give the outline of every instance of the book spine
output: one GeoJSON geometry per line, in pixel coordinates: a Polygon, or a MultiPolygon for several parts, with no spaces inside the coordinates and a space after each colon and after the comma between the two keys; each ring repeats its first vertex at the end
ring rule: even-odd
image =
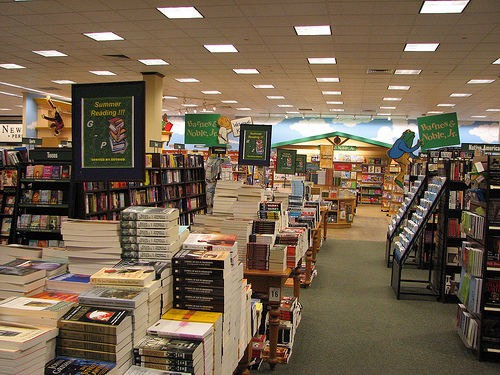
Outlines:
{"type": "Polygon", "coordinates": [[[58,324],[58,327],[63,330],[67,330],[76,331],[95,334],[104,335],[109,335],[116,336],[116,328],[113,326],[105,326],[96,324],[77,322],[68,321],[60,320],[58,324]]]}
{"type": "Polygon", "coordinates": [[[195,310],[205,311],[212,312],[219,312],[224,313],[224,306],[220,304],[216,303],[201,303],[191,302],[179,301],[173,303],[173,307],[178,309],[195,310]]]}
{"type": "Polygon", "coordinates": [[[58,346],[57,351],[58,355],[63,356],[70,357],[81,358],[99,361],[106,362],[112,362],[116,363],[117,355],[113,353],[100,352],[78,349],[67,347],[58,346]]]}
{"type": "Polygon", "coordinates": [[[142,280],[130,279],[116,279],[104,277],[91,277],[91,283],[96,284],[112,285],[133,286],[144,286],[144,281],[142,280]]]}
{"type": "Polygon", "coordinates": [[[180,267],[189,268],[194,267],[203,268],[207,268],[224,269],[225,263],[219,260],[209,260],[191,259],[173,258],[173,262],[172,267],[180,267]]]}
{"type": "Polygon", "coordinates": [[[70,339],[58,338],[58,345],[62,347],[66,347],[76,349],[89,350],[93,351],[97,351],[116,354],[117,350],[117,346],[113,344],[108,344],[99,342],[83,341],[70,339]]]}
{"type": "Polygon", "coordinates": [[[190,302],[195,303],[212,304],[217,305],[224,306],[224,302],[225,300],[224,296],[208,295],[189,294],[181,293],[174,293],[174,302],[190,302]]]}
{"type": "Polygon", "coordinates": [[[125,300],[94,297],[84,296],[79,295],[78,299],[78,303],[82,304],[98,306],[105,306],[109,308],[126,308],[128,309],[137,307],[134,300],[125,300]]]}
{"type": "Polygon", "coordinates": [[[224,271],[220,269],[207,269],[199,268],[201,269],[192,268],[172,267],[172,273],[176,276],[185,276],[201,278],[214,278],[223,279],[224,275],[224,271]]]}
{"type": "Polygon", "coordinates": [[[224,287],[202,287],[178,282],[174,279],[174,293],[195,294],[199,295],[224,296],[224,287]]]}
{"type": "Polygon", "coordinates": [[[167,358],[174,359],[193,360],[193,356],[192,352],[184,352],[176,350],[158,350],[152,349],[134,348],[134,357],[149,357],[154,356],[152,357],[167,358]]]}
{"type": "Polygon", "coordinates": [[[102,334],[96,333],[90,333],[81,331],[77,331],[64,329],[60,329],[58,337],[62,339],[79,340],[86,341],[99,342],[108,344],[112,344],[116,345],[117,344],[115,335],[102,334]]]}
{"type": "Polygon", "coordinates": [[[194,372],[194,368],[192,367],[179,366],[171,365],[167,365],[155,363],[145,362],[140,362],[139,366],[143,367],[161,370],[164,371],[173,371],[191,374],[194,372]]]}
{"type": "Polygon", "coordinates": [[[205,288],[224,288],[225,284],[224,280],[220,278],[207,278],[201,277],[179,276],[174,276],[174,285],[184,285],[196,288],[202,287],[205,288]]]}
{"type": "Polygon", "coordinates": [[[158,356],[142,355],[137,355],[134,350],[134,358],[136,363],[142,363],[146,362],[166,365],[177,366],[194,367],[194,360],[184,359],[171,358],[162,355],[158,356]]]}

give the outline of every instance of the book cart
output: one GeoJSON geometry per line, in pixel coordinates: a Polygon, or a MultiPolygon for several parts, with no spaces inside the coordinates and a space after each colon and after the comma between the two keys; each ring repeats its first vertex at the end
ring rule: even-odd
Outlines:
{"type": "Polygon", "coordinates": [[[405,227],[399,236],[399,240],[395,244],[393,252],[392,270],[391,277],[391,285],[398,300],[402,294],[433,296],[440,297],[439,290],[433,282],[432,273],[432,265],[433,259],[436,255],[431,251],[429,260],[430,264],[427,279],[422,279],[421,277],[407,278],[402,279],[402,272],[406,262],[410,254],[415,251],[418,243],[424,233],[425,227],[430,220],[435,220],[435,212],[444,196],[446,177],[433,177],[431,181],[427,184],[427,188],[421,198],[415,211],[409,219],[405,227]],[[410,287],[409,284],[413,285],[418,284],[425,284],[425,288],[410,287]]]}

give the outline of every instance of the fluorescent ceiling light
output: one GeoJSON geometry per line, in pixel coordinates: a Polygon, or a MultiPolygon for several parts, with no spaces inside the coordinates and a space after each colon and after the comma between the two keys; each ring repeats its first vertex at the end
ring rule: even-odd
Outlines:
{"type": "Polygon", "coordinates": [[[293,105],[287,104],[281,104],[277,105],[278,107],[283,108],[289,108],[293,107],[293,105]]]}
{"type": "Polygon", "coordinates": [[[457,104],[445,103],[439,103],[441,104],[437,104],[437,106],[444,107],[453,107],[457,104]]]}
{"type": "Polygon", "coordinates": [[[338,105],[342,105],[344,104],[343,101],[326,101],[326,104],[338,105]]]}
{"type": "Polygon", "coordinates": [[[204,45],[204,47],[212,53],[221,53],[232,52],[234,53],[239,51],[231,44],[221,44],[219,45],[204,45]]]}
{"type": "Polygon", "coordinates": [[[42,50],[38,51],[32,51],[32,52],[40,55],[46,57],[60,57],[67,56],[67,55],[63,53],[56,50],[42,50]]]}
{"type": "Polygon", "coordinates": [[[286,113],[291,114],[300,114],[300,112],[298,111],[286,111],[286,113]]]}
{"type": "Polygon", "coordinates": [[[346,111],[344,109],[340,109],[334,108],[335,109],[330,109],[330,111],[335,112],[341,112],[346,111]]]}
{"type": "Polygon", "coordinates": [[[471,116],[471,118],[485,118],[488,116],[482,115],[475,115],[471,116]]]}
{"type": "Polygon", "coordinates": [[[194,7],[160,7],[156,9],[164,14],[167,18],[172,19],[199,18],[204,18],[194,7]]]}
{"type": "Polygon", "coordinates": [[[212,95],[223,94],[220,91],[214,90],[209,91],[211,90],[207,91],[200,91],[204,94],[208,95],[212,95]]]}
{"type": "Polygon", "coordinates": [[[383,100],[388,101],[398,101],[402,100],[402,98],[388,97],[384,97],[383,100]]]}
{"type": "Polygon", "coordinates": [[[325,95],[340,95],[342,94],[341,91],[322,91],[322,94],[325,95]]]}
{"type": "Polygon", "coordinates": [[[499,112],[500,112],[500,108],[496,109],[498,108],[490,108],[492,109],[487,109],[484,111],[499,112]]]}
{"type": "Polygon", "coordinates": [[[187,83],[200,82],[200,81],[194,78],[176,78],[174,79],[178,81],[178,82],[187,83]]]}
{"type": "Polygon", "coordinates": [[[491,83],[495,81],[494,79],[472,79],[467,82],[469,84],[487,84],[491,83]]]}
{"type": "Polygon", "coordinates": [[[105,76],[109,76],[116,75],[116,74],[110,71],[88,71],[91,73],[97,75],[105,76]]]}
{"type": "Polygon", "coordinates": [[[333,77],[327,78],[329,77],[324,77],[326,78],[316,78],[317,82],[339,82],[339,78],[333,77]]]}
{"type": "Polygon", "coordinates": [[[435,51],[439,45],[439,43],[409,43],[405,45],[404,51],[421,51],[428,52],[435,51]]]}
{"type": "Polygon", "coordinates": [[[189,104],[183,103],[182,106],[187,107],[198,107],[198,105],[196,104],[189,104]]]}
{"type": "Polygon", "coordinates": [[[273,89],[274,87],[273,85],[269,84],[261,84],[259,85],[254,85],[253,84],[254,88],[261,89],[273,89]]]}
{"type": "Polygon", "coordinates": [[[58,84],[75,84],[76,82],[69,80],[54,80],[50,81],[58,84]]]}
{"type": "Polygon", "coordinates": [[[0,108],[0,111],[9,111],[13,109],[10,108],[0,108]]]}
{"type": "Polygon", "coordinates": [[[388,89],[391,90],[409,90],[410,88],[410,86],[397,86],[392,85],[388,86],[388,89]]]}
{"type": "Polygon", "coordinates": [[[138,61],[146,65],[152,66],[155,65],[169,65],[169,63],[161,59],[139,59],[138,61]]]}
{"type": "Polygon", "coordinates": [[[285,97],[283,96],[267,96],[267,98],[272,100],[285,99],[285,97]]]}
{"type": "Polygon", "coordinates": [[[234,72],[238,74],[260,74],[260,72],[256,69],[233,69],[234,72]]]}
{"type": "Polygon", "coordinates": [[[395,70],[394,74],[411,75],[416,75],[420,74],[422,70],[417,70],[401,69],[397,69],[399,70],[395,70]]]}
{"type": "Polygon", "coordinates": [[[0,91],[0,94],[11,96],[22,98],[24,96],[20,95],[11,93],[0,91]]]}
{"type": "Polygon", "coordinates": [[[296,26],[294,27],[297,34],[297,35],[301,36],[314,35],[331,35],[331,30],[330,25],[323,25],[319,26],[296,26]]]}
{"type": "Polygon", "coordinates": [[[429,111],[426,113],[433,114],[441,114],[444,112],[440,111],[429,111]]]}
{"type": "Polygon", "coordinates": [[[222,103],[229,104],[236,104],[239,102],[235,100],[221,100],[222,103]]]}
{"type": "Polygon", "coordinates": [[[97,41],[110,41],[123,40],[123,38],[116,34],[112,32],[99,32],[95,33],[84,33],[84,35],[93,39],[97,41]]]}
{"type": "MultiPolygon", "coordinates": [[[[30,88],[16,85],[4,82],[0,82],[0,84],[11,87],[13,87],[33,92],[42,93],[40,94],[48,95],[52,97],[57,97],[67,101],[71,101],[71,98],[66,97],[64,96],[46,92],[35,89],[30,88]]],[[[4,94],[18,97],[22,97],[21,95],[17,95],[8,93],[2,92],[4,94]]]]}
{"type": "Polygon", "coordinates": [[[377,113],[378,116],[391,116],[391,113],[377,113]]]}
{"type": "Polygon", "coordinates": [[[172,96],[164,96],[161,98],[166,99],[178,99],[178,97],[172,96]]]}
{"type": "Polygon", "coordinates": [[[0,64],[0,67],[7,69],[22,69],[26,68],[26,67],[16,64],[11,63],[7,63],[5,64],[0,64]]]}
{"type": "Polygon", "coordinates": [[[461,13],[468,4],[469,0],[462,0],[464,1],[456,0],[438,0],[440,1],[432,0],[425,0],[420,11],[421,14],[432,13],[461,13]]]}
{"type": "Polygon", "coordinates": [[[383,109],[389,109],[393,110],[391,109],[396,109],[396,107],[388,106],[381,106],[378,108],[383,109]]]}
{"type": "Polygon", "coordinates": [[[473,94],[467,93],[454,93],[450,94],[450,97],[469,97],[473,94]]]}
{"type": "Polygon", "coordinates": [[[491,64],[500,64],[500,58],[496,60],[491,64]]]}
{"type": "Polygon", "coordinates": [[[245,107],[243,108],[236,108],[236,110],[241,111],[249,111],[252,109],[250,108],[245,107]]]}
{"type": "Polygon", "coordinates": [[[336,64],[336,58],[308,58],[308,62],[311,64],[336,64]]]}

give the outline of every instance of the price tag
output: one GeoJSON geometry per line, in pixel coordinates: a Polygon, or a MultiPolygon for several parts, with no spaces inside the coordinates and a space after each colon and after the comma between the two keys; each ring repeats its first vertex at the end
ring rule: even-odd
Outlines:
{"type": "Polygon", "coordinates": [[[270,287],[269,290],[269,301],[272,302],[280,302],[281,300],[281,288],[277,287],[270,287]]]}

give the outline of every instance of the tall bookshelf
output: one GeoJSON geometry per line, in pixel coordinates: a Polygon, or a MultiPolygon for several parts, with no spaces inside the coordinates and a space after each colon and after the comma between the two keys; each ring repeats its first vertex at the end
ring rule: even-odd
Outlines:
{"type": "Polygon", "coordinates": [[[18,181],[17,174],[17,167],[12,165],[1,168],[0,191],[0,243],[5,244],[13,242],[13,220],[16,197],[16,193],[18,181]]]}
{"type": "Polygon", "coordinates": [[[360,204],[382,204],[382,192],[384,181],[384,176],[387,171],[387,160],[379,158],[366,158],[365,163],[361,165],[361,169],[360,178],[358,178],[360,204]]]}

